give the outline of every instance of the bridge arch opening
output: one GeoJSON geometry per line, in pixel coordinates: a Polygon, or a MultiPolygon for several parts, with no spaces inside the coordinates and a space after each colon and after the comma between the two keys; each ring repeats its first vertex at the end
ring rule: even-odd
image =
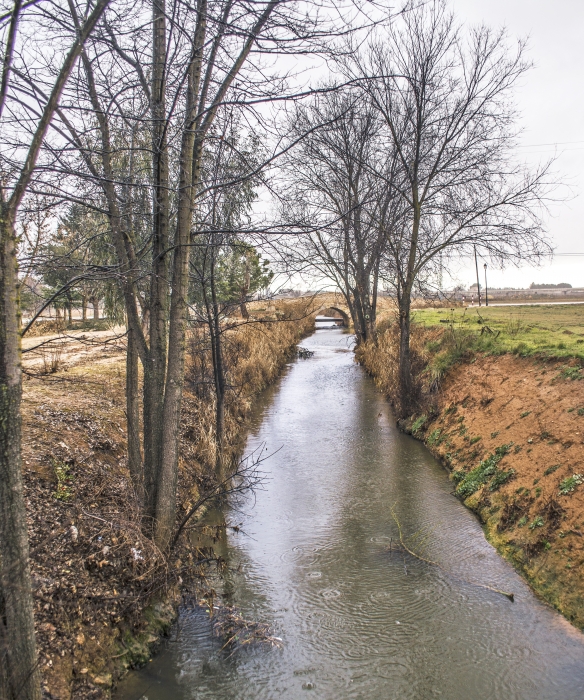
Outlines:
{"type": "Polygon", "coordinates": [[[341,325],[347,327],[349,326],[349,316],[345,311],[337,307],[331,306],[329,307],[321,308],[316,317],[317,322],[320,320],[329,322],[334,321],[336,325],[341,325]]]}

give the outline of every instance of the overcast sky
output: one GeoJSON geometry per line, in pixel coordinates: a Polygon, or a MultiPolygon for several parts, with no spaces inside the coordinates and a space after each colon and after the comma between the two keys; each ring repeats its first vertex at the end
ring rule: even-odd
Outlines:
{"type": "MultiPolygon", "coordinates": [[[[532,162],[557,154],[557,169],[570,185],[575,198],[554,207],[548,222],[548,228],[558,254],[551,266],[541,268],[509,269],[503,273],[494,271],[490,274],[489,286],[525,286],[532,282],[568,282],[575,286],[584,286],[584,10],[584,0],[450,0],[459,19],[468,24],[484,23],[494,27],[506,26],[511,37],[529,37],[529,57],[535,65],[525,78],[517,96],[517,103],[522,115],[521,123],[524,132],[521,138],[521,152],[532,162]],[[581,253],[581,257],[569,257],[565,254],[581,253]]],[[[459,270],[453,270],[454,278],[466,283],[472,281],[472,270],[464,263],[459,270]]]]}

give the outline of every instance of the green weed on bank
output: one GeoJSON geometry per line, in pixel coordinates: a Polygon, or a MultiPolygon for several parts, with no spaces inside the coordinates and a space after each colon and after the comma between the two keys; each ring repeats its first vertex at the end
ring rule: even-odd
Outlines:
{"type": "MultiPolygon", "coordinates": [[[[584,305],[557,305],[553,306],[505,307],[478,307],[467,309],[423,309],[415,312],[413,321],[428,330],[440,328],[444,331],[439,339],[434,339],[426,344],[426,351],[431,357],[429,369],[433,378],[439,379],[456,363],[478,353],[496,355],[509,353],[524,357],[538,356],[544,358],[567,359],[578,359],[584,366],[584,305]]],[[[579,367],[566,366],[561,374],[562,378],[576,380],[584,378],[584,374],[579,367]]]]}

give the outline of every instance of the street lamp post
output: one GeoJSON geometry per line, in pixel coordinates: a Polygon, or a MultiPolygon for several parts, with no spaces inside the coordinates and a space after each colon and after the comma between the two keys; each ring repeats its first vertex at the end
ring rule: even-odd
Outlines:
{"type": "Polygon", "coordinates": [[[487,276],[487,264],[485,261],[484,265],[485,283],[485,305],[488,306],[488,295],[487,276]]]}

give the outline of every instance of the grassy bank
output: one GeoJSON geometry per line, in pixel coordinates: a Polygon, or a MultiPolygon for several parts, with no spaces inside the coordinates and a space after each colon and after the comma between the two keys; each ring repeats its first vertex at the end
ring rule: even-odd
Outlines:
{"type": "MultiPolygon", "coordinates": [[[[424,442],[449,470],[456,495],[481,518],[488,539],[528,580],[536,592],[580,628],[584,629],[584,406],[582,340],[584,336],[584,307],[530,307],[519,312],[494,307],[469,317],[469,312],[427,309],[416,314],[412,346],[421,401],[418,413],[404,423],[404,427],[424,442]]],[[[359,349],[359,358],[389,398],[395,393],[396,330],[392,324],[381,331],[379,344],[359,349]]]]}
{"type": "MultiPolygon", "coordinates": [[[[168,561],[141,532],[138,507],[125,462],[124,341],[112,331],[60,339],[38,350],[24,355],[27,375],[24,385],[23,420],[23,455],[30,537],[36,623],[44,690],[49,698],[104,698],[125,667],[145,662],[172,620],[180,591],[205,572],[197,563],[198,559],[212,557],[212,552],[196,552],[185,541],[168,561]]],[[[252,310],[252,323],[226,331],[225,354],[230,390],[226,408],[226,446],[232,457],[241,451],[246,431],[246,420],[256,395],[279,376],[297,342],[313,328],[313,320],[305,316],[302,302],[279,302],[276,307],[252,310]]],[[[213,482],[214,449],[213,444],[214,407],[209,384],[210,359],[199,330],[191,334],[181,432],[179,518],[213,482]]],[[[27,348],[43,342],[43,336],[27,340],[27,348]]]]}
{"type": "Polygon", "coordinates": [[[496,354],[512,353],[524,357],[536,356],[554,358],[578,358],[584,360],[584,305],[563,305],[535,306],[512,307],[484,307],[445,309],[424,309],[414,312],[413,321],[429,331],[444,325],[453,328],[461,337],[465,336],[474,351],[496,354]]]}

